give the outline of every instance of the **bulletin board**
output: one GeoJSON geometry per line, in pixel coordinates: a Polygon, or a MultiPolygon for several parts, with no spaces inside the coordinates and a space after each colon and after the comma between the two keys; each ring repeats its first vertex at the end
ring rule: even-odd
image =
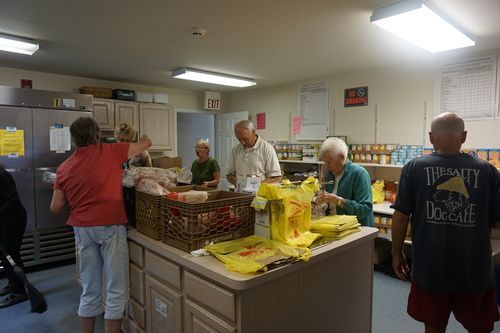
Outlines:
{"type": "Polygon", "coordinates": [[[330,108],[329,94],[329,83],[327,82],[322,83],[303,85],[299,87],[297,102],[299,115],[301,120],[300,125],[300,130],[295,130],[295,140],[324,140],[328,134],[328,125],[330,122],[329,112],[330,108]]]}

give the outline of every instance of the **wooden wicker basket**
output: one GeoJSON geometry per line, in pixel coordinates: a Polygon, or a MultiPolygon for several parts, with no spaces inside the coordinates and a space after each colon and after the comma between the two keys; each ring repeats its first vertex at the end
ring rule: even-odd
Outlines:
{"type": "Polygon", "coordinates": [[[81,87],[80,89],[80,93],[85,94],[89,94],[96,98],[112,98],[113,94],[113,90],[111,88],[93,87],[81,87]]]}

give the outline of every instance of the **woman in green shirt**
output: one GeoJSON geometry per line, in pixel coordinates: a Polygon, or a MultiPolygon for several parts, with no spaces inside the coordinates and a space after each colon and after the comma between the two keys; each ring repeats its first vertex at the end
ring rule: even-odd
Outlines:
{"type": "Polygon", "coordinates": [[[196,143],[195,149],[198,159],[192,162],[191,171],[193,176],[192,181],[193,184],[203,186],[216,188],[219,182],[220,178],[220,168],[216,160],[208,156],[210,148],[208,141],[203,139],[199,139],[196,143]]]}
{"type": "Polygon", "coordinates": [[[323,142],[319,151],[319,156],[328,170],[324,178],[325,182],[332,182],[325,186],[325,191],[319,195],[316,202],[320,203],[324,202],[329,203],[329,215],[356,215],[359,223],[364,226],[374,226],[374,218],[372,208],[372,202],[371,181],[368,172],[362,167],[348,160],[348,148],[345,142],[338,138],[330,137],[323,142]]]}

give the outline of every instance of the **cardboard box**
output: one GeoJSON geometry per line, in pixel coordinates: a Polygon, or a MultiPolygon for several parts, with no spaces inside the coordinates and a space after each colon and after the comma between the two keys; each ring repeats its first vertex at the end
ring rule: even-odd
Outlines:
{"type": "Polygon", "coordinates": [[[153,101],[153,93],[149,93],[141,92],[137,91],[139,92],[136,92],[136,101],[141,102],[145,102],[152,103],[153,101]]]}
{"type": "Polygon", "coordinates": [[[272,234],[271,229],[269,225],[264,225],[257,223],[255,223],[255,235],[258,236],[262,237],[266,239],[272,239],[272,234]]]}
{"type": "Polygon", "coordinates": [[[168,104],[169,97],[167,94],[161,93],[154,93],[153,95],[153,99],[154,103],[168,104]]]}
{"type": "Polygon", "coordinates": [[[164,168],[166,169],[176,167],[182,168],[182,161],[181,157],[168,157],[164,156],[166,157],[159,157],[152,160],[152,163],[153,167],[164,168]]]}
{"type": "Polygon", "coordinates": [[[265,204],[264,208],[260,209],[253,206],[255,209],[255,234],[259,236],[263,237],[267,239],[272,239],[272,234],[271,227],[273,222],[272,215],[271,211],[278,212],[282,212],[284,208],[282,200],[268,200],[265,204]]]}

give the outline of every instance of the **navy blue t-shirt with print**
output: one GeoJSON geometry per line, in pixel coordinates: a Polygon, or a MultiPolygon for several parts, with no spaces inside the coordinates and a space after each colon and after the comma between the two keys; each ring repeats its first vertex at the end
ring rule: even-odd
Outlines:
{"type": "Polygon", "coordinates": [[[466,154],[444,155],[434,153],[411,161],[404,166],[401,174],[396,202],[392,207],[403,214],[411,216],[412,249],[413,253],[412,279],[422,289],[429,291],[464,293],[473,293],[489,290],[494,287],[494,276],[492,268],[490,237],[491,228],[496,221],[500,221],[500,173],[491,165],[485,161],[470,156],[466,154]]]}

